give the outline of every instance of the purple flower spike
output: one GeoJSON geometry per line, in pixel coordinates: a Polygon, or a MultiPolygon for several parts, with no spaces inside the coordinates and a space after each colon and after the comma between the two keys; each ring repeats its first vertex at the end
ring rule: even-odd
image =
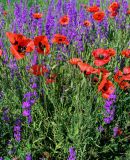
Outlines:
{"type": "Polygon", "coordinates": [[[118,132],[118,127],[114,127],[113,130],[114,133],[113,134],[114,137],[116,137],[118,132]]]}
{"type": "Polygon", "coordinates": [[[30,110],[25,109],[23,112],[23,116],[27,117],[30,116],[30,110]]]}
{"type": "Polygon", "coordinates": [[[29,152],[26,156],[26,160],[32,160],[32,157],[30,153],[29,152]]]}
{"type": "Polygon", "coordinates": [[[74,146],[73,148],[72,146],[69,150],[70,156],[69,154],[68,160],[76,160],[76,154],[74,146]]]}
{"type": "Polygon", "coordinates": [[[29,102],[28,101],[25,101],[24,103],[23,101],[22,108],[30,108],[31,107],[29,102]]]}
{"type": "Polygon", "coordinates": [[[116,108],[113,104],[115,103],[116,99],[117,96],[113,93],[113,95],[112,93],[106,101],[104,106],[105,110],[104,117],[105,115],[104,120],[105,124],[110,124],[111,122],[112,121],[113,121],[115,113],[115,108],[116,108]]]}
{"type": "Polygon", "coordinates": [[[98,130],[99,132],[103,132],[104,130],[104,128],[100,125],[98,128],[98,130]]]}
{"type": "Polygon", "coordinates": [[[21,123],[20,119],[17,119],[15,123],[14,130],[13,129],[14,133],[14,137],[16,141],[20,142],[21,140],[21,123]]]}

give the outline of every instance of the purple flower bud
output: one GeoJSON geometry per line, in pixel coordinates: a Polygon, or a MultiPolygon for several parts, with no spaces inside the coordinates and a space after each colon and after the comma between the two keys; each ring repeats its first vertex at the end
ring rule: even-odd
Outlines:
{"type": "Polygon", "coordinates": [[[30,153],[29,152],[26,156],[26,160],[32,160],[32,157],[30,153]]]}
{"type": "Polygon", "coordinates": [[[9,120],[9,115],[8,117],[9,109],[7,108],[3,108],[3,115],[2,120],[5,120],[3,121],[8,122],[9,120]]]}
{"type": "Polygon", "coordinates": [[[37,84],[35,83],[33,83],[31,87],[33,88],[31,89],[36,89],[37,88],[37,84]]]}
{"type": "Polygon", "coordinates": [[[107,124],[110,124],[111,120],[109,117],[105,117],[107,118],[104,118],[104,122],[107,124]]]}
{"type": "Polygon", "coordinates": [[[76,153],[74,147],[71,147],[69,150],[70,156],[69,154],[68,160],[76,160],[76,153]]]}
{"type": "Polygon", "coordinates": [[[31,112],[29,109],[27,109],[23,110],[23,114],[22,112],[23,116],[27,117],[30,116],[31,112]]]}
{"type": "Polygon", "coordinates": [[[117,66],[114,71],[114,73],[117,73],[119,69],[117,66]]]}
{"type": "Polygon", "coordinates": [[[114,133],[113,134],[114,137],[116,137],[118,132],[118,127],[114,127],[113,130],[114,133]]]}
{"type": "Polygon", "coordinates": [[[14,133],[14,137],[16,141],[20,142],[21,140],[21,123],[20,119],[17,119],[15,123],[14,130],[13,128],[14,133]]]}
{"type": "Polygon", "coordinates": [[[99,132],[103,132],[104,130],[104,128],[100,125],[98,128],[98,130],[99,132]]]}

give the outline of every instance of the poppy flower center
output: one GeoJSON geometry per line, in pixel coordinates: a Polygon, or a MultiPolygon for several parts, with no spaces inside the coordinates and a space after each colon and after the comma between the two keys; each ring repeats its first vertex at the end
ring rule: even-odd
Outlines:
{"type": "Polygon", "coordinates": [[[62,38],[59,38],[58,41],[62,42],[62,38]]]}
{"type": "Polygon", "coordinates": [[[105,58],[103,54],[102,56],[100,53],[99,57],[100,59],[104,59],[105,58]]]}
{"type": "Polygon", "coordinates": [[[20,53],[24,53],[26,50],[26,46],[18,46],[18,52],[20,53]]]}
{"type": "Polygon", "coordinates": [[[46,48],[47,47],[40,42],[39,43],[39,47],[43,52],[46,48]]]}
{"type": "Polygon", "coordinates": [[[65,18],[64,17],[63,22],[67,22],[67,18],[65,18]]]}
{"type": "Polygon", "coordinates": [[[16,41],[12,44],[15,45],[19,44],[18,43],[18,41],[16,41]]]}
{"type": "Polygon", "coordinates": [[[108,90],[107,86],[104,86],[103,89],[104,92],[108,90]]]}

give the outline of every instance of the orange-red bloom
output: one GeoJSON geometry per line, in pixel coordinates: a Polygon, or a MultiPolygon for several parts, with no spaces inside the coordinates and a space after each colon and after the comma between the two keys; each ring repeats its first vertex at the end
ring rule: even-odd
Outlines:
{"type": "Polygon", "coordinates": [[[110,49],[106,49],[106,53],[107,51],[108,53],[111,57],[114,56],[115,56],[116,52],[113,48],[108,48],[110,49]]]}
{"type": "Polygon", "coordinates": [[[50,52],[50,45],[48,41],[48,38],[45,36],[38,36],[34,38],[34,44],[36,48],[38,53],[41,54],[48,55],[50,52]]]}
{"type": "Polygon", "coordinates": [[[46,84],[48,84],[56,82],[56,79],[57,75],[55,74],[51,74],[49,78],[46,79],[46,84]]]}
{"type": "Polygon", "coordinates": [[[130,84],[128,82],[124,81],[123,81],[119,83],[120,88],[123,90],[128,90],[126,89],[130,88],[130,84]]]}
{"type": "Polygon", "coordinates": [[[46,79],[46,84],[50,84],[55,82],[55,79],[49,78],[46,79]]]}
{"type": "Polygon", "coordinates": [[[126,14],[129,15],[130,15],[130,8],[129,11],[128,9],[126,14]]]}
{"type": "Polygon", "coordinates": [[[101,72],[102,73],[102,77],[106,77],[107,78],[110,74],[110,72],[106,69],[102,67],[103,68],[98,68],[98,72],[97,72],[99,76],[101,72]]]}
{"type": "Polygon", "coordinates": [[[6,36],[7,36],[9,40],[12,45],[10,48],[11,52],[16,59],[19,60],[23,58],[24,58],[26,52],[30,52],[33,51],[35,46],[34,47],[34,43],[33,40],[30,39],[25,37],[24,35],[20,34],[18,34],[10,32],[6,32],[6,36]]]}
{"type": "Polygon", "coordinates": [[[31,68],[29,70],[30,73],[36,76],[40,76],[45,74],[43,73],[46,73],[50,71],[45,67],[47,66],[41,65],[36,65],[38,64],[31,66],[31,68]]]}
{"type": "Polygon", "coordinates": [[[123,71],[122,73],[120,70],[117,72],[116,73],[114,76],[115,83],[116,81],[119,85],[121,89],[125,90],[129,88],[130,88],[130,83],[127,81],[130,81],[130,67],[125,67],[124,66],[123,71]]]}
{"type": "Polygon", "coordinates": [[[123,70],[123,75],[121,80],[130,81],[130,67],[124,67],[123,70]]]}
{"type": "Polygon", "coordinates": [[[32,40],[30,39],[24,39],[20,41],[19,40],[17,45],[12,45],[10,48],[10,50],[14,57],[18,60],[23,59],[26,53],[26,52],[30,52],[34,50],[34,44],[32,40]]]}
{"type": "Polygon", "coordinates": [[[86,75],[89,75],[93,73],[97,73],[97,70],[93,68],[93,67],[86,63],[80,62],[78,62],[77,65],[79,68],[81,72],[85,72],[86,75]]]}
{"type": "Polygon", "coordinates": [[[130,49],[126,49],[122,51],[121,54],[126,57],[129,58],[130,58],[130,49]]]}
{"type": "Polygon", "coordinates": [[[59,21],[60,24],[63,25],[68,25],[70,19],[68,15],[64,15],[66,16],[62,16],[59,21]]]}
{"type": "Polygon", "coordinates": [[[52,43],[61,44],[69,45],[69,42],[66,36],[59,34],[55,34],[52,40],[52,43]]]}
{"type": "Polygon", "coordinates": [[[123,70],[123,74],[127,75],[130,74],[130,67],[124,67],[123,70]]]}
{"type": "Polygon", "coordinates": [[[90,27],[91,26],[91,22],[87,20],[85,20],[83,24],[85,25],[83,26],[90,27]]]}
{"type": "Polygon", "coordinates": [[[119,69],[114,76],[114,81],[118,83],[122,82],[121,81],[121,77],[122,79],[123,74],[119,69]]]}
{"type": "Polygon", "coordinates": [[[0,58],[2,56],[2,52],[3,52],[1,48],[0,50],[0,58]]]}
{"type": "Polygon", "coordinates": [[[79,58],[73,58],[69,60],[69,63],[73,65],[77,65],[80,61],[81,62],[83,61],[79,58]]]}
{"type": "Polygon", "coordinates": [[[109,7],[108,8],[109,13],[110,12],[114,12],[118,11],[119,7],[120,9],[120,4],[117,2],[112,2],[112,5],[111,3],[109,7]]]}
{"type": "Polygon", "coordinates": [[[116,17],[118,13],[119,12],[114,11],[112,12],[110,12],[109,17],[112,18],[116,17]]]}
{"type": "Polygon", "coordinates": [[[38,19],[42,18],[43,14],[41,13],[33,13],[33,18],[38,19]]]}
{"type": "Polygon", "coordinates": [[[104,19],[105,15],[106,14],[102,11],[97,11],[99,12],[95,12],[93,15],[93,19],[96,21],[100,22],[104,19]]]}
{"type": "Polygon", "coordinates": [[[7,11],[3,11],[3,15],[5,16],[9,13],[7,11]]]}
{"type": "Polygon", "coordinates": [[[94,6],[86,7],[86,11],[91,12],[92,13],[97,12],[101,9],[96,5],[92,5],[94,6]]]}
{"type": "Polygon", "coordinates": [[[122,129],[118,128],[117,132],[117,136],[123,135],[121,134],[123,133],[122,129]]]}
{"type": "Polygon", "coordinates": [[[102,80],[98,87],[98,91],[101,92],[102,92],[102,97],[105,98],[109,98],[110,95],[114,93],[115,89],[114,85],[111,81],[107,80],[108,79],[104,76],[102,79],[102,80]]]}
{"type": "Polygon", "coordinates": [[[86,63],[80,62],[78,62],[77,66],[78,66],[81,72],[84,72],[88,69],[86,68],[90,66],[86,63]]]}
{"type": "Polygon", "coordinates": [[[10,32],[6,32],[6,35],[12,45],[18,45],[18,41],[19,42],[26,39],[26,37],[24,35],[10,32]]]}
{"type": "Polygon", "coordinates": [[[111,57],[109,54],[108,50],[102,49],[104,48],[100,48],[95,50],[92,52],[92,54],[94,57],[95,58],[94,63],[96,66],[102,66],[106,64],[110,61],[111,57]]]}

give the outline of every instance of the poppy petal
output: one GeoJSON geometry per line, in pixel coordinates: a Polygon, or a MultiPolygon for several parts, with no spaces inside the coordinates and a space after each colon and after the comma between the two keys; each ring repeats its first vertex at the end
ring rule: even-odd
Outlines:
{"type": "Polygon", "coordinates": [[[16,49],[15,46],[11,46],[10,49],[11,52],[14,57],[18,60],[23,59],[25,55],[24,56],[24,52],[23,54],[19,54],[16,49]]]}

